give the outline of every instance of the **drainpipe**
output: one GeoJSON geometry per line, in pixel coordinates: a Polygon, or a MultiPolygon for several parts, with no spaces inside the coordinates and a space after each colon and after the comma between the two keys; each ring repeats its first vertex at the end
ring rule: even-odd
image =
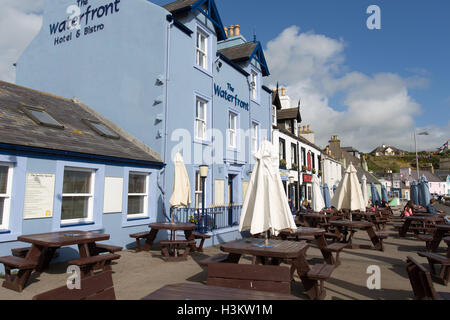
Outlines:
{"type": "MultiPolygon", "coordinates": [[[[169,100],[169,86],[170,64],[170,51],[171,29],[173,24],[173,20],[168,23],[167,28],[167,36],[166,59],[166,71],[165,80],[166,84],[165,89],[165,118],[164,141],[164,149],[163,160],[165,164],[167,164],[168,142],[168,132],[169,100]]],[[[167,177],[166,170],[160,173],[164,175],[163,184],[162,189],[163,187],[163,210],[164,214],[167,218],[166,202],[165,195],[167,187],[167,177]]]]}

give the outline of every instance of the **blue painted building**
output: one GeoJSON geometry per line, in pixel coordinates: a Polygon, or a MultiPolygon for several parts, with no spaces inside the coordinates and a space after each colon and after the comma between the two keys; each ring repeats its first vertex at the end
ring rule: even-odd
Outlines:
{"type": "MultiPolygon", "coordinates": [[[[158,154],[78,100],[71,100],[0,81],[0,256],[11,256],[11,249],[26,246],[15,240],[21,235],[54,232],[68,230],[97,231],[111,235],[109,243],[126,247],[134,243],[129,234],[149,230],[142,224],[157,220],[159,202],[163,196],[158,187],[158,180],[164,165],[158,154]]],[[[60,259],[67,260],[77,256],[78,248],[60,248],[60,259]]]]}
{"type": "MultiPolygon", "coordinates": [[[[160,221],[170,218],[169,201],[172,189],[174,168],[173,159],[178,150],[183,154],[191,182],[192,207],[199,207],[202,191],[199,174],[199,165],[209,164],[209,174],[206,180],[205,193],[207,207],[222,207],[224,214],[215,216],[217,220],[210,230],[222,240],[229,240],[238,236],[236,224],[239,220],[239,206],[243,201],[253,165],[253,155],[263,140],[271,140],[272,104],[270,90],[262,85],[262,79],[270,74],[261,44],[255,40],[249,42],[239,33],[239,26],[224,27],[214,0],[182,0],[160,7],[146,0],[89,0],[85,1],[63,0],[54,1],[46,0],[42,29],[23,54],[17,64],[17,82],[22,85],[57,94],[69,98],[76,96],[161,155],[163,161],[167,166],[161,179],[162,199],[158,205],[158,214],[151,218],[160,221]]],[[[179,215],[177,219],[186,220],[186,216],[179,215]]]]}

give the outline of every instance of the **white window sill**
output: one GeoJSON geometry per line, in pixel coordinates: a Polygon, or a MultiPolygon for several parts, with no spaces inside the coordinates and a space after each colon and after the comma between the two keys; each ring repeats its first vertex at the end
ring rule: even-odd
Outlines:
{"type": "Polygon", "coordinates": [[[67,223],[63,224],[59,227],[59,231],[63,231],[71,229],[75,230],[91,232],[89,231],[95,231],[102,230],[103,226],[94,222],[76,222],[74,223],[67,223]]]}
{"type": "Polygon", "coordinates": [[[261,105],[261,103],[259,99],[255,100],[256,99],[251,98],[251,102],[259,106],[261,105]]]}
{"type": "Polygon", "coordinates": [[[195,144],[198,144],[206,146],[211,146],[212,144],[212,142],[208,140],[202,140],[195,138],[194,141],[195,144]]]}
{"type": "Polygon", "coordinates": [[[148,217],[133,217],[127,216],[127,220],[122,222],[122,227],[128,227],[145,226],[150,225],[148,224],[152,223],[151,218],[147,216],[148,217]]]}

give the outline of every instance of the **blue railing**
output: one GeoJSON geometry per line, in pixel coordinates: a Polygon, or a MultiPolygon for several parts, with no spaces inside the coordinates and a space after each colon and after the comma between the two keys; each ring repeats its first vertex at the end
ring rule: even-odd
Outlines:
{"type": "Polygon", "coordinates": [[[184,223],[193,223],[197,225],[197,231],[205,233],[239,226],[242,208],[242,205],[234,205],[230,206],[226,206],[209,208],[205,208],[204,216],[202,213],[202,208],[188,208],[172,209],[172,213],[174,217],[175,222],[184,223]]]}

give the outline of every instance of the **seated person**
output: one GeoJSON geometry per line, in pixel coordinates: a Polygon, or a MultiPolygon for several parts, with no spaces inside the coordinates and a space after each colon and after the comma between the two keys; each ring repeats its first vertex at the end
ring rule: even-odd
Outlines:
{"type": "Polygon", "coordinates": [[[401,215],[401,218],[408,217],[414,215],[414,211],[416,208],[413,202],[414,201],[409,201],[404,208],[401,215]]]}
{"type": "Polygon", "coordinates": [[[432,199],[430,202],[430,203],[426,208],[428,213],[433,214],[441,214],[446,212],[436,210],[434,206],[436,203],[437,202],[436,199],[432,199]]]}

